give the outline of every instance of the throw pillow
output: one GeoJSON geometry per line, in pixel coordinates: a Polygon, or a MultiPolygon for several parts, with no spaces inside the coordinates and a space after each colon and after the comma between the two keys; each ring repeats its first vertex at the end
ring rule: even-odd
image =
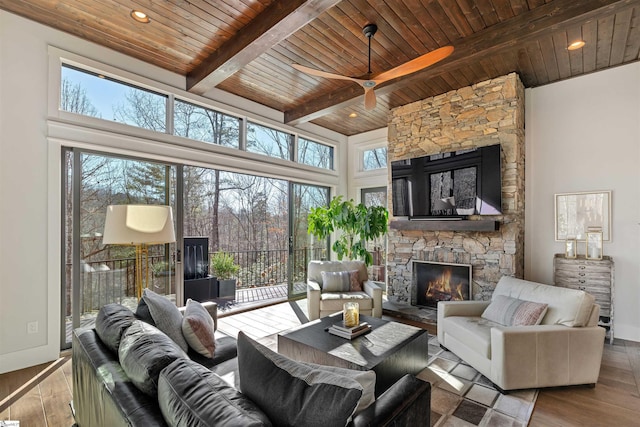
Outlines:
{"type": "Polygon", "coordinates": [[[202,355],[209,358],[213,358],[215,350],[215,332],[213,319],[209,313],[200,302],[188,299],[186,305],[182,321],[182,332],[185,339],[188,344],[193,350],[202,355]]]}
{"type": "Polygon", "coordinates": [[[520,326],[539,325],[547,311],[548,304],[530,302],[502,295],[497,295],[483,313],[481,317],[494,322],[507,326],[520,326]]]}
{"type": "Polygon", "coordinates": [[[95,323],[95,330],[101,341],[113,352],[117,354],[123,334],[136,319],[134,313],[126,307],[115,303],[104,305],[98,312],[95,323]]]}
{"type": "Polygon", "coordinates": [[[249,338],[241,331],[238,336],[238,367],[241,392],[254,402],[269,418],[274,425],[283,426],[293,426],[320,427],[345,425],[354,412],[363,393],[362,387],[356,380],[312,367],[292,360],[271,350],[249,338]]]}
{"type": "Polygon", "coordinates": [[[186,359],[175,360],[160,373],[158,388],[158,400],[161,412],[168,425],[175,426],[206,427],[220,425],[249,426],[272,426],[266,415],[248,398],[226,383],[222,378],[196,362],[186,359]]]}
{"type": "Polygon", "coordinates": [[[325,271],[321,271],[322,281],[322,292],[341,292],[362,291],[362,285],[359,280],[359,272],[354,270],[355,271],[341,271],[337,272],[325,271]]]}
{"type": "Polygon", "coordinates": [[[363,410],[375,402],[375,395],[376,373],[372,370],[367,370],[363,371],[330,366],[301,362],[304,364],[313,368],[328,371],[336,374],[342,376],[355,379],[363,387],[363,394],[354,413],[356,414],[363,410]]]}
{"type": "Polygon", "coordinates": [[[186,353],[170,338],[157,328],[142,321],[136,319],[123,335],[118,353],[121,366],[133,384],[141,391],[154,397],[157,393],[158,378],[161,371],[175,360],[181,358],[187,358],[186,353]]]}
{"type": "Polygon", "coordinates": [[[148,289],[144,289],[143,294],[138,306],[136,314],[143,315],[147,308],[153,320],[153,324],[177,343],[184,352],[188,351],[188,345],[182,333],[182,315],[176,306],[167,298],[148,289]]]}

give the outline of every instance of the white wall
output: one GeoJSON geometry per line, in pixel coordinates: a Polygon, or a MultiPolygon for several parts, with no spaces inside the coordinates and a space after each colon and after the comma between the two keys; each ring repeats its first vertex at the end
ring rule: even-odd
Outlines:
{"type": "Polygon", "coordinates": [[[604,254],[612,257],[615,264],[615,337],[640,342],[640,67],[640,63],[636,63],[532,89],[526,90],[526,167],[525,276],[529,279],[553,284],[553,255],[564,251],[563,243],[554,241],[554,193],[602,190],[612,190],[612,241],[604,243],[604,254]]]}
{"type": "MultiPolygon", "coordinates": [[[[57,83],[55,78],[56,68],[50,70],[50,46],[64,50],[145,78],[171,88],[185,96],[190,95],[179,91],[185,87],[185,78],[6,12],[0,11],[0,201],[0,337],[0,373],[14,370],[56,359],[59,355],[60,341],[60,145],[65,144],[124,151],[123,147],[136,153],[143,153],[153,146],[160,147],[162,158],[197,159],[201,165],[205,158],[222,158],[211,152],[205,156],[183,143],[171,150],[172,136],[149,136],[140,131],[119,135],[109,131],[84,128],[67,124],[48,110],[48,97],[57,83]],[[38,333],[27,334],[27,322],[38,321],[38,333]]],[[[246,115],[265,123],[282,123],[283,114],[215,90],[216,104],[224,104],[235,110],[247,108],[246,115]]],[[[310,124],[299,126],[307,137],[315,135],[336,144],[340,168],[345,171],[347,158],[345,137],[310,124]]],[[[346,193],[346,174],[333,173],[331,185],[341,194],[346,193]]],[[[304,168],[298,168],[296,179],[304,180],[304,168]]],[[[247,169],[253,160],[248,156],[243,160],[247,169]]],[[[311,171],[309,182],[316,182],[311,171]]],[[[274,165],[251,169],[262,170],[274,165]]]]}

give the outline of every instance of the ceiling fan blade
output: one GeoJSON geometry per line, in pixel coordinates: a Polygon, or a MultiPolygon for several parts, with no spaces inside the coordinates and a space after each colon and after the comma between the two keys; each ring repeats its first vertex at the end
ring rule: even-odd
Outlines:
{"type": "Polygon", "coordinates": [[[375,109],[377,103],[375,94],[373,88],[365,88],[364,101],[364,105],[366,110],[370,110],[375,109]]]}
{"type": "Polygon", "coordinates": [[[318,70],[311,68],[298,64],[292,64],[292,67],[299,71],[303,72],[307,74],[325,78],[334,79],[346,80],[355,82],[360,84],[361,80],[359,79],[341,75],[331,73],[318,70]]]}
{"type": "Polygon", "coordinates": [[[382,73],[374,77],[373,79],[377,84],[413,73],[432,65],[448,57],[454,50],[453,46],[446,46],[423,55],[385,72],[382,73]]]}

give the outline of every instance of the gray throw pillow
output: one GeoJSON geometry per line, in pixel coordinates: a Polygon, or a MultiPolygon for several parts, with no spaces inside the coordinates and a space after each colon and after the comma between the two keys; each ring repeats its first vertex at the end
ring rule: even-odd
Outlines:
{"type": "Polygon", "coordinates": [[[162,370],[176,359],[188,357],[184,351],[170,338],[157,328],[140,320],[135,320],[122,337],[118,353],[121,366],[133,384],[140,390],[146,394],[154,397],[157,393],[158,376],[162,370]]]}
{"type": "Polygon", "coordinates": [[[506,326],[524,326],[539,325],[547,311],[548,305],[543,303],[539,303],[522,300],[502,295],[496,295],[493,299],[489,306],[485,309],[481,316],[483,318],[500,324],[506,326]]]}
{"type": "Polygon", "coordinates": [[[209,358],[213,358],[215,350],[215,332],[213,319],[209,313],[200,302],[188,299],[186,305],[182,322],[182,333],[190,348],[202,355],[209,358]]]}
{"type": "Polygon", "coordinates": [[[359,280],[359,271],[340,271],[336,272],[328,271],[321,271],[322,281],[322,292],[341,292],[362,291],[362,285],[359,280]]]}
{"type": "Polygon", "coordinates": [[[363,392],[362,386],[354,379],[316,368],[292,360],[271,350],[249,338],[241,331],[238,336],[238,367],[241,391],[255,403],[269,418],[274,425],[287,426],[321,427],[346,425],[354,413],[363,392]]]}
{"type": "Polygon", "coordinates": [[[122,336],[136,319],[134,313],[126,307],[115,303],[104,305],[98,312],[95,323],[95,330],[101,341],[113,352],[117,355],[122,336]]]}
{"type": "Polygon", "coordinates": [[[141,315],[146,311],[146,306],[153,320],[153,324],[177,343],[184,352],[188,351],[188,345],[182,333],[182,324],[183,316],[175,305],[165,297],[154,292],[148,289],[144,289],[143,294],[136,312],[137,314],[141,315]]]}
{"type": "Polygon", "coordinates": [[[226,383],[223,379],[203,366],[191,360],[181,359],[175,361],[164,369],[159,376],[158,393],[158,400],[161,412],[168,425],[173,426],[205,427],[212,426],[240,426],[247,427],[272,425],[266,415],[247,397],[226,383]]]}

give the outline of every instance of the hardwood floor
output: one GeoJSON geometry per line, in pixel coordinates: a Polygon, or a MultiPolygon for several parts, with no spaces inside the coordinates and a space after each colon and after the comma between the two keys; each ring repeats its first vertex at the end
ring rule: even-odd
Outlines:
{"type": "MultiPolygon", "coordinates": [[[[624,427],[640,425],[640,343],[618,340],[613,345],[605,344],[599,382],[595,388],[573,387],[541,390],[529,426],[535,427],[608,426],[624,427]]],[[[40,426],[55,427],[73,425],[73,420],[69,406],[72,397],[71,360],[67,358],[54,362],[0,375],[0,420],[20,420],[20,427],[40,426]]],[[[290,303],[283,303],[260,309],[219,318],[219,329],[235,336],[239,330],[271,347],[275,346],[274,333],[296,326],[306,321],[306,299],[290,303]]],[[[413,322],[406,322],[423,327],[435,334],[433,327],[413,322]]]]}

